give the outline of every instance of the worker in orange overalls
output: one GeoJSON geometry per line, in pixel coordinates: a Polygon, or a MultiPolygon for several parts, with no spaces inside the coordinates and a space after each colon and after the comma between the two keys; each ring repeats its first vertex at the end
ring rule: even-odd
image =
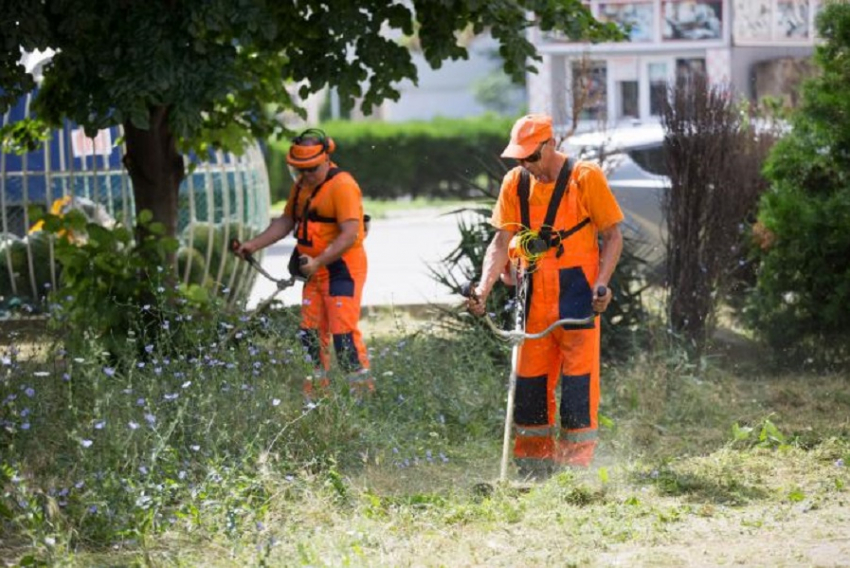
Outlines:
{"type": "Polygon", "coordinates": [[[368,218],[364,217],[360,188],[351,175],[337,166],[330,157],[335,150],[335,142],[319,129],[308,129],[292,140],[287,159],[294,181],[283,214],[272,220],[268,228],[254,238],[242,244],[237,252],[244,256],[278,241],[293,231],[298,242],[288,267],[292,275],[307,278],[303,288],[299,338],[314,366],[313,375],[304,380],[304,394],[310,399],[318,389],[326,390],[329,385],[330,345],[332,340],[338,365],[346,372],[352,392],[360,394],[374,390],[367,353],[358,325],[363,287],[367,272],[367,259],[363,244],[368,218]]]}
{"type": "MultiPolygon", "coordinates": [[[[525,332],[536,333],[560,318],[582,319],[605,310],[613,297],[608,285],[620,257],[623,242],[619,224],[624,218],[601,169],[591,162],[575,161],[556,149],[551,116],[533,113],[518,120],[513,127],[509,144],[501,156],[516,159],[520,164],[505,175],[491,221],[497,232],[486,250],[481,281],[467,302],[470,312],[484,314],[486,299],[497,280],[510,278],[504,271],[514,257],[521,276],[528,279],[525,332]],[[596,295],[600,285],[607,288],[603,296],[596,295]]],[[[597,441],[597,412],[599,400],[599,317],[582,329],[560,327],[541,339],[527,339],[519,346],[514,421],[515,430],[514,457],[522,476],[539,477],[551,474],[560,465],[586,467],[591,463],[597,441]],[[556,388],[560,382],[560,410],[556,407],[556,388]],[[556,428],[556,411],[560,411],[560,428],[556,428]]]]}

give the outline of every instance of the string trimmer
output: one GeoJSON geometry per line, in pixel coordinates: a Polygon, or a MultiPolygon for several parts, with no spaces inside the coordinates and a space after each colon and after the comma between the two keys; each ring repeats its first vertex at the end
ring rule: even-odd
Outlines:
{"type": "MultiPolygon", "coordinates": [[[[504,330],[498,327],[487,312],[483,317],[485,322],[494,334],[512,346],[511,363],[511,369],[508,387],[508,391],[499,479],[499,484],[505,484],[507,479],[507,471],[509,459],[517,376],[519,349],[520,345],[527,339],[536,339],[544,337],[560,326],[565,325],[579,326],[588,324],[593,321],[595,314],[584,318],[565,318],[557,320],[539,332],[531,333],[525,333],[525,312],[528,278],[519,278],[516,288],[516,299],[514,309],[514,330],[504,330]]],[[[474,284],[469,282],[462,287],[461,293],[466,297],[475,299],[474,284]]],[[[486,484],[478,484],[476,491],[482,493],[491,493],[493,488],[486,484]]],[[[603,296],[608,292],[604,286],[598,286],[597,291],[597,296],[603,296]]]]}

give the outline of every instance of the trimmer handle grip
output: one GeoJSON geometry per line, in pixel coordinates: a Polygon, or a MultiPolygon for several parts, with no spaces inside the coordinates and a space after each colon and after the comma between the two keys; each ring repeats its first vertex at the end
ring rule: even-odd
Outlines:
{"type": "Polygon", "coordinates": [[[230,251],[234,254],[240,257],[249,262],[253,262],[254,261],[253,257],[251,253],[241,254],[238,252],[242,244],[238,238],[235,237],[231,238],[229,243],[230,251]]]}
{"type": "Polygon", "coordinates": [[[477,299],[477,295],[475,292],[475,287],[476,283],[473,281],[468,281],[461,285],[460,292],[461,295],[466,298],[477,299]]]}

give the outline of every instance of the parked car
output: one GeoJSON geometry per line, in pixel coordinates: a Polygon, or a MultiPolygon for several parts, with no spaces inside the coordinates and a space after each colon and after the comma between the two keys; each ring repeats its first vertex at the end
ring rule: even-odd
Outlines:
{"type": "Polygon", "coordinates": [[[663,220],[661,198],[670,186],[663,149],[664,129],[660,123],[643,123],[573,135],[562,142],[561,149],[571,157],[596,161],[605,171],[610,186],[626,216],[624,227],[625,236],[639,243],[639,254],[652,266],[658,267],[664,261],[666,229],[663,220]]]}

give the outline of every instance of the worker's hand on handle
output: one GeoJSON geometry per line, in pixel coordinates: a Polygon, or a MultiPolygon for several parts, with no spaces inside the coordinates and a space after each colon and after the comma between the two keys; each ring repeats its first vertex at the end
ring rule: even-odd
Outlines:
{"type": "Polygon", "coordinates": [[[250,242],[242,243],[236,238],[232,238],[230,241],[230,251],[245,260],[249,261],[253,260],[252,256],[254,252],[256,252],[257,247],[250,242]]]}
{"type": "Polygon", "coordinates": [[[612,298],[611,290],[605,285],[600,284],[594,287],[592,302],[593,311],[599,314],[603,313],[607,308],[612,298]]]}
{"type": "Polygon", "coordinates": [[[312,257],[307,255],[301,254],[299,260],[299,269],[301,273],[305,278],[309,279],[322,265],[318,262],[317,257],[312,257]]]}
{"type": "Polygon", "coordinates": [[[474,282],[469,282],[461,286],[461,294],[467,298],[467,308],[470,313],[477,316],[483,316],[486,311],[486,297],[483,297],[481,292],[474,282]]]}

